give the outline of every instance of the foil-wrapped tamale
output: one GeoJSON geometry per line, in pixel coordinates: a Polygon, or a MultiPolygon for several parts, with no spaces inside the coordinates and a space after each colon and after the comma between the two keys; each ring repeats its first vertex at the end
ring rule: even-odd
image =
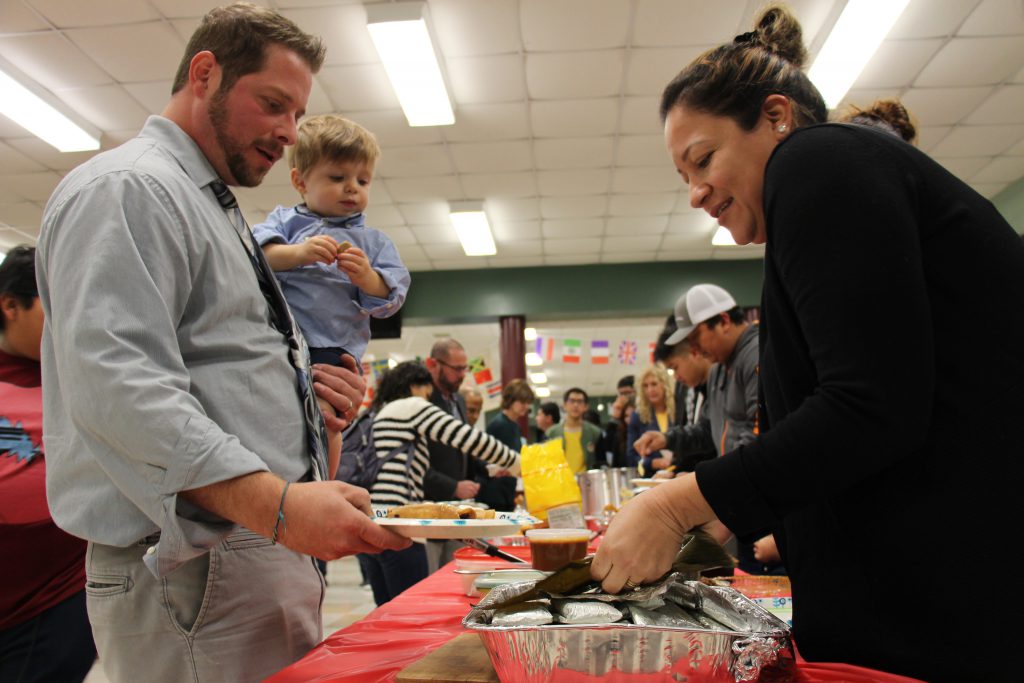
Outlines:
{"type": "Polygon", "coordinates": [[[666,599],[689,609],[699,610],[701,606],[701,598],[694,585],[679,581],[670,585],[665,595],[666,599]]]}
{"type": "Polygon", "coordinates": [[[554,617],[546,604],[536,601],[530,601],[496,609],[490,623],[495,626],[539,626],[553,623],[554,617]]]}
{"type": "Polygon", "coordinates": [[[606,602],[587,600],[552,600],[553,611],[557,615],[559,623],[568,624],[610,624],[620,621],[624,616],[622,611],[619,607],[606,602]]]}
{"type": "Polygon", "coordinates": [[[744,632],[749,628],[747,620],[737,613],[733,607],[723,601],[722,603],[717,602],[713,599],[705,599],[701,601],[701,609],[702,613],[733,631],[744,632]]]}
{"type": "Polygon", "coordinates": [[[673,603],[667,603],[662,607],[655,611],[671,620],[673,626],[678,626],[684,628],[701,628],[701,624],[695,619],[688,615],[684,609],[673,603]]]}
{"type": "Polygon", "coordinates": [[[730,631],[731,629],[709,617],[704,613],[699,611],[684,609],[684,612],[691,618],[695,620],[705,629],[716,631],[730,631]]]}

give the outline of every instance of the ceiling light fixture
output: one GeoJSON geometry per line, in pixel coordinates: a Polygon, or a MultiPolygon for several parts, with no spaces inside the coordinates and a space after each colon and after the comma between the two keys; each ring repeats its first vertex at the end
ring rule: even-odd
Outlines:
{"type": "Polygon", "coordinates": [[[410,126],[416,127],[423,126],[452,125],[455,119],[428,22],[426,3],[422,2],[373,3],[367,7],[367,25],[371,37],[410,126]]]}
{"type": "Polygon", "coordinates": [[[466,256],[487,256],[496,254],[496,249],[483,203],[478,201],[467,201],[450,203],[450,219],[456,231],[466,256]]]}
{"type": "Polygon", "coordinates": [[[720,226],[716,230],[712,238],[712,245],[717,246],[737,246],[730,232],[727,228],[720,226]]]}
{"type": "Polygon", "coordinates": [[[0,113],[62,152],[90,151],[99,149],[101,132],[81,121],[56,98],[4,60],[0,60],[0,113]]]}
{"type": "Polygon", "coordinates": [[[821,93],[827,106],[832,109],[838,106],[904,10],[910,0],[849,0],[810,68],[808,76],[821,93]]]}
{"type": "Polygon", "coordinates": [[[534,352],[529,352],[525,354],[525,364],[530,367],[543,366],[543,360],[540,355],[534,352]]]}
{"type": "Polygon", "coordinates": [[[551,393],[550,389],[546,387],[538,387],[534,389],[535,396],[539,398],[546,398],[550,397],[551,393]]]}
{"type": "Polygon", "coordinates": [[[541,372],[535,373],[530,373],[530,381],[535,384],[547,384],[547,377],[545,373],[541,372]]]}
{"type": "Polygon", "coordinates": [[[524,330],[524,341],[535,341],[538,335],[536,329],[531,327],[525,327],[524,330]]]}

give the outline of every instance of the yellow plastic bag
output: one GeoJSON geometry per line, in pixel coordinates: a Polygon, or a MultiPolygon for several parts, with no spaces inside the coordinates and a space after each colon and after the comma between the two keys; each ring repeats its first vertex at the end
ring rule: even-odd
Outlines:
{"type": "Polygon", "coordinates": [[[521,471],[527,508],[531,515],[546,520],[549,509],[570,504],[581,506],[582,495],[574,474],[570,468],[563,451],[561,439],[553,439],[542,443],[525,446],[521,452],[521,471]]]}

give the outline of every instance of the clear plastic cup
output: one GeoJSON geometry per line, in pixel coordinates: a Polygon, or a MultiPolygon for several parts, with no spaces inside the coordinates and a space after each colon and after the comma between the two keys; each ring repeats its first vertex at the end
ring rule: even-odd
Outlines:
{"type": "Polygon", "coordinates": [[[587,546],[590,536],[590,531],[586,529],[528,529],[525,534],[531,546],[532,568],[543,571],[557,571],[574,560],[581,559],[586,556],[587,546]]]}

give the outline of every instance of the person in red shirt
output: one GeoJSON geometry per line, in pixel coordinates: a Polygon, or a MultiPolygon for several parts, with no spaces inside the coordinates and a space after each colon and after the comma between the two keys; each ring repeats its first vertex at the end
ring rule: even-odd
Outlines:
{"type": "Polygon", "coordinates": [[[60,530],[50,516],[46,500],[40,362],[40,343],[44,319],[35,279],[35,248],[18,247],[10,251],[0,266],[0,574],[3,578],[3,589],[0,593],[0,681],[24,683],[39,681],[83,681],[93,664],[96,652],[86,610],[84,561],[87,543],[60,530]]]}

